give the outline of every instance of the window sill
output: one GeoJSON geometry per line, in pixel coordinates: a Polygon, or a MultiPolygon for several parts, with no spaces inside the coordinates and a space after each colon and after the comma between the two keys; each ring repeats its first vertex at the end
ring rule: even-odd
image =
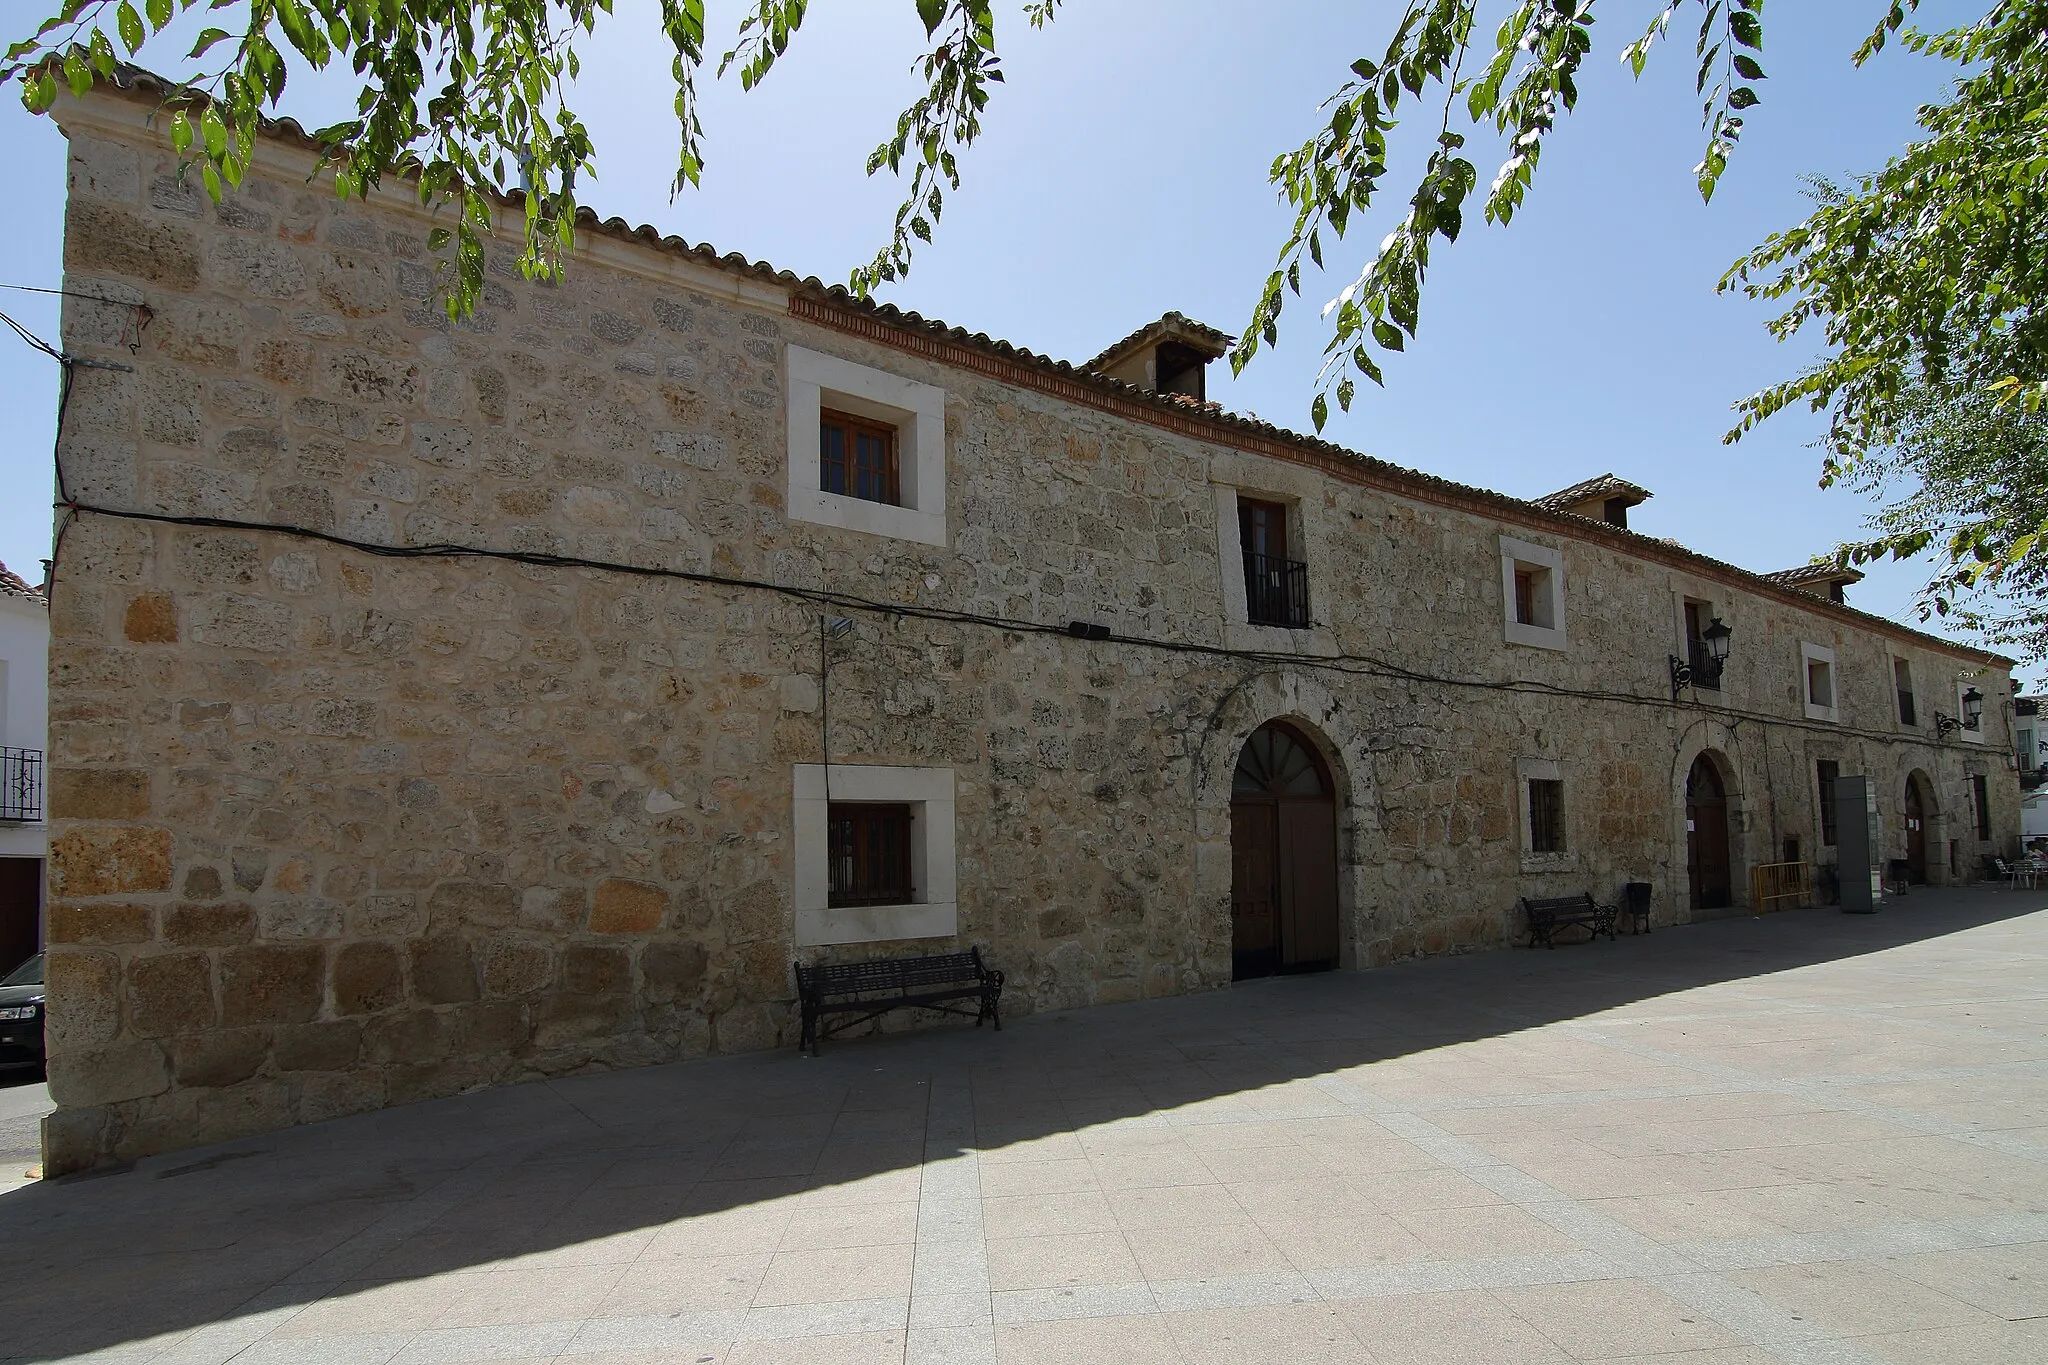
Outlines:
{"type": "Polygon", "coordinates": [[[1579,860],[1576,854],[1569,851],[1554,853],[1536,853],[1524,850],[1520,856],[1520,870],[1525,873],[1541,873],[1574,872],[1578,870],[1579,860]]]}
{"type": "Polygon", "coordinates": [[[1334,634],[1327,626],[1311,625],[1299,628],[1254,623],[1243,620],[1230,620],[1225,622],[1224,643],[1227,648],[1245,650],[1272,650],[1333,657],[1339,652],[1334,634]]]}
{"type": "Polygon", "coordinates": [[[957,902],[877,906],[843,907],[820,910],[797,910],[795,918],[795,943],[799,948],[953,936],[958,932],[957,902]]]}
{"type": "Polygon", "coordinates": [[[1839,708],[1817,706],[1809,702],[1804,705],[1804,714],[1806,719],[1836,724],[1840,723],[1839,708]]]}
{"type": "Polygon", "coordinates": [[[848,495],[817,490],[791,491],[791,519],[848,530],[942,547],[948,544],[945,513],[866,500],[848,495]]]}
{"type": "Polygon", "coordinates": [[[1505,640],[1510,644],[1560,651],[1568,649],[1565,630],[1561,628],[1535,626],[1511,621],[1505,625],[1505,640]]]}

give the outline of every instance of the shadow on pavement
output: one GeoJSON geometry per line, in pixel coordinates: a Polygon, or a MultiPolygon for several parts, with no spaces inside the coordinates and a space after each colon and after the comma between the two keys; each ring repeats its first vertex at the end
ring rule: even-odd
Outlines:
{"type": "Polygon", "coordinates": [[[2048,897],[1968,890],[1920,893],[1872,918],[1819,910],[1727,920],[1552,951],[1498,951],[1361,972],[1272,980],[1225,992],[1021,1019],[999,1034],[952,1026],[832,1044],[815,1060],[789,1050],[527,1084],[158,1157],[124,1170],[28,1186],[0,1197],[0,1241],[9,1255],[8,1307],[0,1315],[0,1360],[51,1360],[184,1332],[213,1321],[313,1301],[346,1282],[414,1279],[524,1257],[533,1265],[574,1264],[576,1246],[917,1166],[968,1147],[986,1150],[1093,1125],[1239,1097],[1272,1086],[1528,1029],[1710,984],[1736,982],[1997,924],[2048,906],[2048,897]]]}

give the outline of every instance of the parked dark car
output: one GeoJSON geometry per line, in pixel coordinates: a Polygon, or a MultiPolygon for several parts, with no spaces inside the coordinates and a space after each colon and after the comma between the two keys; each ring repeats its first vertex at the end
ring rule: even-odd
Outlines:
{"type": "Polygon", "coordinates": [[[44,1066],[44,955],[38,952],[0,981],[0,1070],[44,1066]]]}

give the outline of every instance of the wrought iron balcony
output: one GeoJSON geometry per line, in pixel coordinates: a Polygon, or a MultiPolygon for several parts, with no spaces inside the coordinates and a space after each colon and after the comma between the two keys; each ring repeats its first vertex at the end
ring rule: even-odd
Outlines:
{"type": "Polygon", "coordinates": [[[1707,648],[1704,641],[1696,638],[1688,641],[1688,676],[1687,685],[1697,689],[1720,690],[1725,666],[1724,661],[1716,659],[1707,648]]]}
{"type": "Polygon", "coordinates": [[[1254,624],[1306,629],[1310,621],[1306,563],[1247,553],[1244,557],[1248,621],[1254,624]]]}
{"type": "Polygon", "coordinates": [[[43,818],[44,751],[0,746],[0,823],[40,822],[43,818]]]}

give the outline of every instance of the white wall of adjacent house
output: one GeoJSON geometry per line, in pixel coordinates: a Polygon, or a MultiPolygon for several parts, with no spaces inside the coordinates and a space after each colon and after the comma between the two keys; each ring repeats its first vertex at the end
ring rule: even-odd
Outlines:
{"type": "Polygon", "coordinates": [[[2022,820],[2022,841],[2030,845],[2034,839],[2048,839],[2048,787],[2029,794],[2023,799],[2021,808],[2022,820]]]}
{"type": "MultiPolygon", "coordinates": [[[[49,614],[42,603],[0,593],[0,746],[10,750],[30,750],[40,757],[47,747],[49,614]]],[[[30,823],[0,820],[0,857],[43,857],[47,845],[46,823],[40,820],[30,823]]],[[[14,764],[0,763],[11,778],[14,764]]]]}

